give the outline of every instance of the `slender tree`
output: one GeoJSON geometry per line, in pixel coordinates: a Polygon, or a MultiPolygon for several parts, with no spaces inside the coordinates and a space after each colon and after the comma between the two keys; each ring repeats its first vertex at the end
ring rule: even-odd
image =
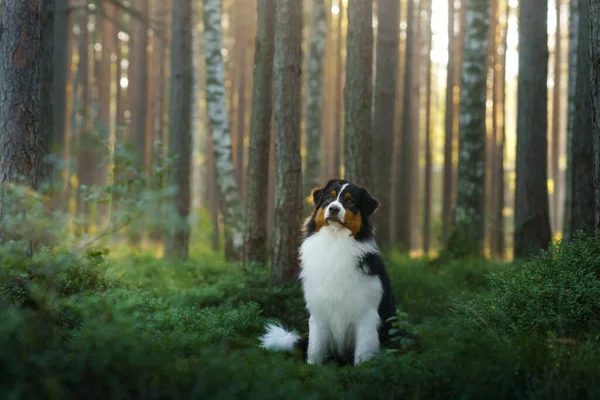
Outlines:
{"type": "Polygon", "coordinates": [[[249,154],[247,176],[247,190],[245,220],[244,253],[244,264],[249,265],[254,262],[266,264],[267,258],[267,205],[265,195],[268,191],[271,125],[271,118],[273,107],[272,98],[275,15],[276,0],[258,0],[257,6],[258,26],[255,49],[253,79],[253,97],[249,154]]]}
{"type": "Polygon", "coordinates": [[[481,251],[483,243],[484,227],[483,211],[484,207],[485,157],[486,131],[485,123],[486,111],[485,105],[486,97],[486,56],[489,28],[489,1],[467,0],[464,52],[462,61],[459,152],[457,195],[456,204],[453,215],[453,231],[448,244],[451,250],[477,254],[481,251]]]}
{"type": "Polygon", "coordinates": [[[376,49],[376,75],[374,91],[373,140],[372,171],[377,171],[373,176],[373,191],[380,201],[380,209],[374,215],[377,231],[378,242],[382,245],[388,245],[390,240],[391,189],[392,155],[394,143],[394,123],[396,115],[396,83],[398,70],[400,0],[379,0],[377,8],[378,27],[376,49]]]}
{"type": "Polygon", "coordinates": [[[344,4],[342,0],[337,0],[338,9],[336,43],[337,47],[336,51],[336,55],[334,87],[334,121],[335,121],[332,141],[333,149],[332,158],[332,175],[327,179],[341,176],[341,164],[342,160],[341,151],[341,145],[343,126],[342,122],[343,102],[342,103],[343,95],[344,69],[343,65],[344,61],[343,54],[344,44],[343,40],[344,32],[342,28],[344,17],[344,4]]]}
{"type": "MultiPolygon", "coordinates": [[[[313,5],[313,23],[310,41],[310,48],[308,64],[308,88],[306,106],[306,158],[304,172],[304,184],[303,195],[308,196],[312,188],[316,187],[321,183],[320,176],[321,143],[322,131],[322,112],[323,104],[322,93],[325,45],[326,37],[326,28],[325,7],[324,0],[314,0],[313,5]]],[[[305,214],[310,207],[309,203],[305,201],[305,214]]]]}
{"type": "Polygon", "coordinates": [[[590,70],[590,84],[592,100],[593,129],[594,147],[594,179],[596,196],[595,205],[595,213],[596,229],[600,229],[600,1],[596,0],[588,0],[589,10],[589,42],[590,70]]]}
{"type": "Polygon", "coordinates": [[[414,5],[416,0],[408,0],[407,10],[406,41],[403,95],[403,106],[401,130],[400,159],[396,200],[397,242],[403,250],[409,250],[411,245],[412,218],[411,213],[411,199],[415,184],[413,167],[414,163],[413,153],[415,140],[414,117],[414,109],[417,105],[412,98],[414,94],[413,90],[414,59],[417,55],[416,47],[417,33],[416,27],[417,19],[415,12],[419,7],[414,5]]]}
{"type": "Polygon", "coordinates": [[[559,223],[560,196],[561,192],[559,189],[560,171],[559,167],[560,147],[561,104],[561,72],[562,50],[560,11],[561,5],[561,0],[555,0],[555,25],[556,23],[553,71],[553,75],[554,85],[552,91],[552,113],[550,151],[550,175],[553,182],[553,191],[551,199],[551,224],[556,232],[560,230],[559,223]]]}
{"type": "Polygon", "coordinates": [[[432,86],[432,65],[430,55],[432,47],[432,0],[426,0],[426,10],[427,14],[426,27],[426,55],[425,62],[426,66],[425,71],[425,128],[425,183],[424,206],[423,231],[423,250],[427,256],[431,245],[431,234],[430,230],[431,226],[432,190],[432,156],[431,108],[432,86]]]}
{"type": "Polygon", "coordinates": [[[227,258],[237,258],[241,257],[243,242],[243,219],[240,201],[240,195],[237,183],[232,153],[232,140],[229,125],[225,95],[224,69],[222,53],[221,28],[221,5],[219,0],[204,0],[204,48],[206,63],[206,90],[208,113],[214,152],[216,173],[225,224],[226,236],[232,239],[232,254],[227,253],[227,258]]]}
{"type": "Polygon", "coordinates": [[[547,25],[548,3],[543,0],[534,0],[521,3],[519,26],[519,41],[520,51],[519,64],[516,169],[514,252],[516,258],[526,257],[547,247],[551,238],[547,181],[547,104],[548,92],[547,88],[548,66],[547,25]]]}
{"type": "Polygon", "coordinates": [[[170,155],[175,156],[175,161],[169,166],[169,184],[176,186],[177,192],[172,197],[167,217],[171,225],[167,227],[165,238],[165,258],[184,260],[188,258],[190,229],[188,218],[190,210],[191,142],[191,114],[193,73],[192,62],[192,0],[173,0],[173,13],[171,55],[171,76],[169,100],[169,144],[168,148],[170,155]]]}
{"type": "MultiPolygon", "coordinates": [[[[41,24],[40,63],[40,73],[39,77],[40,81],[40,89],[39,142],[37,148],[38,153],[36,157],[40,165],[40,179],[46,179],[45,183],[53,188],[57,185],[52,180],[52,176],[57,159],[55,153],[58,148],[55,144],[54,124],[53,120],[54,116],[54,105],[53,101],[54,93],[54,38],[55,0],[40,0],[41,24]]],[[[38,184],[43,182],[38,179],[38,184]]],[[[60,139],[58,143],[63,143],[60,139]]]]}
{"type": "Polygon", "coordinates": [[[55,151],[64,152],[64,140],[66,125],[66,100],[67,72],[70,65],[68,58],[69,33],[68,12],[68,0],[55,0],[54,24],[53,25],[54,32],[52,36],[54,40],[53,53],[54,76],[53,97],[52,102],[54,107],[53,124],[55,151]]]}
{"type": "Polygon", "coordinates": [[[573,106],[572,137],[569,155],[569,180],[570,186],[566,188],[570,193],[570,209],[566,240],[570,239],[577,230],[583,230],[588,234],[593,233],[595,226],[595,215],[594,211],[595,197],[593,176],[594,160],[594,148],[592,130],[592,111],[590,81],[590,62],[588,52],[588,28],[589,16],[587,6],[587,0],[577,0],[579,4],[578,9],[577,44],[574,98],[573,106]]]}
{"type": "Polygon", "coordinates": [[[275,186],[275,228],[272,241],[272,263],[271,280],[273,284],[280,284],[295,278],[298,266],[298,250],[300,243],[300,228],[302,216],[302,179],[300,147],[301,74],[302,2],[294,0],[278,0],[276,15],[274,64],[274,102],[276,173],[275,186]]]}

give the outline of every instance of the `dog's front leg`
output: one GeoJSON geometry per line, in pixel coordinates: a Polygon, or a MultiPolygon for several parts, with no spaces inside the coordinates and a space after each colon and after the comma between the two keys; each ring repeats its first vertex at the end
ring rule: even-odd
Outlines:
{"type": "Polygon", "coordinates": [[[369,313],[359,320],[356,326],[356,340],[354,364],[356,366],[363,362],[367,361],[374,357],[379,352],[379,345],[378,326],[380,323],[380,318],[376,310],[369,313]]]}
{"type": "Polygon", "coordinates": [[[307,362],[310,364],[321,364],[327,355],[327,349],[328,351],[330,337],[327,325],[323,322],[311,315],[309,319],[309,341],[307,353],[307,362]]]}

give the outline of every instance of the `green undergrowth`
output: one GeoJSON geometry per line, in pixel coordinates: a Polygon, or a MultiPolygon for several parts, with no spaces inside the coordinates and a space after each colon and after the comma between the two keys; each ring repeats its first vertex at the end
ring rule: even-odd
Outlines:
{"type": "Polygon", "coordinates": [[[298,282],[271,289],[266,268],[256,266],[246,270],[207,250],[195,250],[187,263],[168,263],[156,258],[154,253],[145,250],[134,256],[119,249],[89,251],[79,254],[63,252],[39,252],[31,259],[22,254],[19,248],[0,247],[0,399],[78,398],[99,399],[187,399],[192,398],[297,399],[368,399],[595,398],[600,397],[600,239],[578,236],[570,245],[556,245],[524,265],[498,264],[480,260],[452,261],[440,266],[392,253],[387,261],[399,311],[397,324],[422,338],[421,351],[397,344],[358,368],[334,365],[308,366],[299,353],[281,354],[260,350],[257,339],[267,321],[275,320],[306,335],[307,316],[298,282]]]}

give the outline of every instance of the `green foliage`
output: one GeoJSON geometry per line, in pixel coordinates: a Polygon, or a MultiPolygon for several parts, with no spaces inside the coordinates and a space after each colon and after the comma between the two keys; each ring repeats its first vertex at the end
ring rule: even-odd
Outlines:
{"type": "Polygon", "coordinates": [[[194,250],[191,260],[181,263],[166,263],[145,252],[138,255],[122,254],[118,248],[83,252],[39,251],[31,259],[18,245],[0,247],[0,398],[147,398],[288,399],[491,398],[598,398],[600,394],[597,287],[600,251],[599,240],[580,236],[568,244],[558,244],[523,266],[498,265],[481,260],[455,261],[436,267],[424,260],[413,260],[391,253],[388,265],[399,309],[391,331],[394,346],[358,368],[328,364],[313,367],[304,363],[298,353],[274,353],[258,348],[258,338],[268,320],[276,319],[306,335],[307,316],[298,282],[275,288],[269,286],[268,269],[257,264],[245,270],[200,247],[194,250]],[[417,352],[401,334],[404,330],[419,335],[423,346],[417,352]]]}
{"type": "Polygon", "coordinates": [[[600,235],[588,238],[581,231],[575,235],[573,242],[567,243],[554,243],[551,247],[520,267],[491,274],[491,285],[494,293],[490,296],[480,295],[458,308],[475,323],[483,324],[507,335],[551,332],[558,337],[577,337],[592,332],[600,333],[600,235]]]}

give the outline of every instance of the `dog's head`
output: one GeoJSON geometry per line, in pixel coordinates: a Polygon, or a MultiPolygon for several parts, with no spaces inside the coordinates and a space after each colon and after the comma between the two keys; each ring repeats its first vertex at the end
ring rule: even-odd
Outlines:
{"type": "Polygon", "coordinates": [[[372,234],[369,222],[369,218],[379,206],[379,202],[372,196],[366,188],[341,179],[332,179],[326,183],[323,187],[313,189],[310,198],[314,205],[314,210],[307,224],[307,233],[310,234],[318,231],[324,226],[334,226],[348,229],[356,239],[360,235],[372,234]]]}

